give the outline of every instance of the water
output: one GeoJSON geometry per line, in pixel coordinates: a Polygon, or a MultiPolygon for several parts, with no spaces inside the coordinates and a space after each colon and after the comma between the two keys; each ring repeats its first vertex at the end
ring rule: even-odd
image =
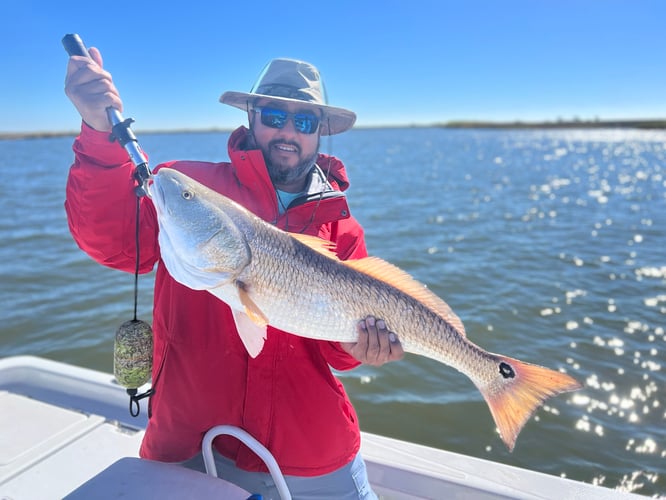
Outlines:
{"type": "MultiPolygon", "coordinates": [[[[508,453],[499,439],[485,404],[469,380],[452,369],[416,355],[380,368],[363,367],[340,375],[353,400],[364,430],[523,467],[650,496],[666,495],[666,376],[664,363],[666,312],[666,131],[596,130],[542,131],[502,131],[426,129],[355,130],[321,144],[346,162],[353,185],[349,192],[352,211],[365,227],[369,251],[402,267],[443,297],[465,322],[469,338],[489,350],[566,371],[584,383],[584,390],[550,399],[525,427],[512,454],[508,453]]],[[[0,202],[0,307],[2,318],[0,356],[32,354],[110,372],[114,330],[132,315],[133,277],[95,264],[77,248],[69,235],[63,207],[65,179],[72,159],[71,138],[0,141],[0,165],[4,180],[0,202]]],[[[226,133],[139,135],[143,146],[151,155],[151,164],[178,158],[217,160],[226,158],[226,133]]],[[[139,317],[150,320],[152,296],[152,275],[140,279],[139,317]]]]}

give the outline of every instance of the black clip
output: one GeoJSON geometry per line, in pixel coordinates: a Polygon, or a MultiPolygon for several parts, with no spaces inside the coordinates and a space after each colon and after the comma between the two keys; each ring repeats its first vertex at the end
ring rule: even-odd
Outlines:
{"type": "Polygon", "coordinates": [[[126,391],[130,398],[129,407],[129,412],[132,417],[138,417],[140,413],[140,406],[139,402],[144,398],[152,396],[156,391],[152,388],[142,394],[137,394],[137,388],[127,389],[126,391]]]}
{"type": "Polygon", "coordinates": [[[128,118],[112,126],[112,131],[109,137],[110,142],[118,141],[123,148],[127,143],[132,142],[137,142],[136,137],[130,127],[130,125],[135,122],[132,118],[128,118]]]}

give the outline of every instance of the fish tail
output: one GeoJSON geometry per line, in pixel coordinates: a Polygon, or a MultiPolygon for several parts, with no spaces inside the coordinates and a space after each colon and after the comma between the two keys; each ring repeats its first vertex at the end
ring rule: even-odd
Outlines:
{"type": "Polygon", "coordinates": [[[527,363],[504,356],[496,356],[498,372],[493,381],[480,389],[485,399],[505,445],[512,451],[519,433],[525,424],[537,408],[547,399],[561,393],[578,389],[582,386],[569,375],[543,367],[527,363]]]}

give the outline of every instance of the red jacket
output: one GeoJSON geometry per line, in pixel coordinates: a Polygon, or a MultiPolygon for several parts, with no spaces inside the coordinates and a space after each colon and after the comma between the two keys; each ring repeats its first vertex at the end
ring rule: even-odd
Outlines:
{"type": "MultiPolygon", "coordinates": [[[[161,262],[157,238],[158,225],[152,202],[146,197],[141,199],[140,272],[149,273],[156,264],[153,322],[154,337],[153,386],[156,391],[150,402],[149,422],[140,452],[142,457],[162,461],[184,461],[199,452],[204,431],[220,423],[243,427],[271,451],[285,474],[308,476],[326,474],[350,462],[361,444],[357,416],[342,386],[329,367],[344,371],[360,364],[336,343],[305,339],[270,328],[262,354],[250,359],[236,331],[229,307],[208,292],[191,290],[173,280],[161,262]]],[[[260,151],[242,149],[248,131],[242,126],[231,135],[228,146],[230,163],[175,161],[163,165],[175,168],[246,206],[260,217],[289,230],[316,235],[335,242],[340,259],[358,259],[367,255],[361,226],[350,216],[345,197],[339,192],[349,187],[343,164],[333,157],[319,155],[318,163],[336,191],[312,197],[278,217],[277,199],[260,151]]],[[[108,135],[84,126],[74,144],[75,160],[68,177],[65,205],[71,232],[78,245],[97,262],[126,272],[135,271],[135,203],[133,168],[121,146],[109,142],[108,135]]],[[[222,437],[215,440],[218,451],[235,461],[240,468],[255,471],[267,471],[259,459],[234,438],[222,437]]]]}

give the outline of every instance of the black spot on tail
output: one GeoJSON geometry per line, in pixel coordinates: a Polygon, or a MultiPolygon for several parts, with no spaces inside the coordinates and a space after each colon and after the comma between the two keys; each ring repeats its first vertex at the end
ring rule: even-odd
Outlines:
{"type": "Polygon", "coordinates": [[[500,373],[505,379],[510,378],[514,378],[516,375],[514,370],[509,364],[505,362],[501,362],[499,366],[499,371],[500,373]]]}

